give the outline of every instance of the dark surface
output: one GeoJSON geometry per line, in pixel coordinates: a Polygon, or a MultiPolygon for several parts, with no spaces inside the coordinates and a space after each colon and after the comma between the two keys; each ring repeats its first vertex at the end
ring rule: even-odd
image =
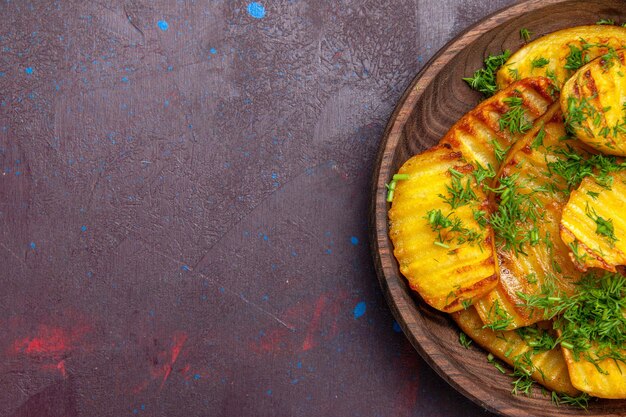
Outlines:
{"type": "Polygon", "coordinates": [[[513,2],[468,0],[369,2],[284,1],[264,2],[265,16],[246,2],[202,1],[1,1],[0,10],[0,286],[0,416],[228,416],[232,415],[361,416],[467,416],[488,415],[446,385],[418,356],[395,326],[375,277],[367,242],[367,217],[372,163],[386,122],[402,92],[419,69],[452,36],[490,12],[513,2]]]}

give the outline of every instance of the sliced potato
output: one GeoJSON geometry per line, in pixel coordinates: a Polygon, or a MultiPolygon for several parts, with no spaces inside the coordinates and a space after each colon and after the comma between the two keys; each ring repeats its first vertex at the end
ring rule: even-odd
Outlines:
{"type": "Polygon", "coordinates": [[[614,155],[626,156],[626,59],[624,50],[613,50],[605,55],[592,61],[578,70],[564,85],[560,101],[566,118],[566,122],[571,131],[581,140],[601,152],[614,155]]]}
{"type": "Polygon", "coordinates": [[[548,108],[556,99],[552,94],[554,86],[549,79],[542,77],[534,77],[520,81],[482,102],[475,108],[462,117],[447,133],[442,139],[440,143],[449,144],[456,150],[460,150],[469,162],[477,162],[484,167],[492,166],[496,171],[499,167],[501,159],[499,154],[503,154],[532,124],[535,120],[545,113],[548,108]],[[520,121],[525,127],[520,131],[506,126],[506,119],[511,116],[512,105],[511,100],[522,98],[521,109],[523,116],[520,121]]]}
{"type": "Polygon", "coordinates": [[[480,225],[474,216],[474,212],[485,210],[487,206],[486,194],[476,184],[471,176],[474,166],[465,161],[460,152],[452,150],[449,145],[439,145],[409,159],[399,170],[399,175],[408,175],[408,179],[398,181],[389,215],[390,223],[390,237],[394,245],[394,254],[404,275],[413,289],[417,291],[426,302],[435,308],[447,312],[457,311],[494,288],[497,282],[493,243],[493,231],[488,226],[480,225]],[[445,199],[453,198],[451,190],[456,187],[466,190],[468,198],[463,201],[453,201],[454,209],[445,199]]]}
{"type": "Polygon", "coordinates": [[[529,325],[544,319],[543,312],[525,306],[524,296],[539,295],[546,287],[553,287],[567,294],[573,293],[575,284],[581,275],[569,257],[569,250],[559,237],[559,227],[562,209],[567,201],[567,186],[563,178],[549,173],[548,163],[558,158],[558,149],[576,149],[580,142],[573,140],[563,140],[565,131],[559,106],[556,102],[529,134],[515,144],[509,153],[501,168],[496,185],[507,185],[508,190],[499,194],[499,207],[490,220],[496,234],[496,247],[499,260],[500,282],[494,291],[476,303],[476,308],[484,323],[497,330],[508,330],[529,325]],[[520,213],[518,218],[515,213],[520,213]]]}
{"type": "MultiPolygon", "coordinates": [[[[590,395],[601,398],[616,399],[622,399],[626,398],[626,363],[610,359],[600,360],[595,364],[582,358],[576,359],[573,352],[567,348],[562,348],[572,385],[581,391],[585,392],[590,395]]],[[[590,349],[590,354],[593,359],[597,359],[596,350],[597,345],[590,349]]],[[[622,354],[626,354],[626,350],[622,350],[622,354]]]]}
{"type": "Polygon", "coordinates": [[[453,313],[452,317],[462,330],[478,344],[512,367],[518,358],[518,363],[522,363],[526,370],[532,372],[532,378],[549,389],[573,396],[578,395],[579,391],[575,388],[570,381],[565,361],[559,347],[547,351],[535,352],[521,336],[515,331],[496,332],[485,328],[479,316],[474,308],[470,307],[466,310],[453,313]],[[529,369],[526,359],[530,359],[533,369],[529,369]]]}
{"type": "Polygon", "coordinates": [[[626,28],[616,26],[595,25],[568,28],[548,34],[529,43],[513,54],[497,73],[496,78],[497,85],[501,90],[517,80],[535,76],[546,76],[554,80],[558,87],[562,86],[569,77],[581,66],[594,59],[609,52],[609,46],[615,49],[626,48],[626,28]]]}
{"type": "Polygon", "coordinates": [[[564,243],[569,246],[571,259],[582,270],[592,267],[596,267],[615,272],[617,266],[626,264],[626,171],[619,171],[609,174],[610,181],[608,187],[602,187],[593,177],[586,177],[581,183],[578,189],[572,192],[569,200],[564,207],[560,227],[560,234],[564,243]]]}

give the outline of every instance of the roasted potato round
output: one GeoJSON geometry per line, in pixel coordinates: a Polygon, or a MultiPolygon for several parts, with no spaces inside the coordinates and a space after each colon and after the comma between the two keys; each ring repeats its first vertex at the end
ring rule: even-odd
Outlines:
{"type": "Polygon", "coordinates": [[[603,153],[622,156],[626,156],[626,71],[625,50],[610,49],[607,53],[579,69],[564,85],[561,97],[561,106],[564,112],[568,130],[584,142],[603,153]]]}

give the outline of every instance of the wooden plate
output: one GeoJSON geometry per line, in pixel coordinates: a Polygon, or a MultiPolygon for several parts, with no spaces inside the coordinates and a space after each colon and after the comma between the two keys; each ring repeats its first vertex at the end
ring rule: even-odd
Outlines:
{"type": "Polygon", "coordinates": [[[511,396],[511,378],[501,374],[485,360],[486,353],[479,348],[466,349],[459,345],[456,325],[445,315],[430,308],[413,295],[399,271],[388,235],[387,206],[385,199],[385,185],[402,164],[411,156],[437,143],[448,129],[480,100],[479,94],[471,91],[462,79],[481,67],[483,59],[490,53],[500,53],[507,48],[513,52],[522,46],[519,33],[520,28],[528,28],[533,34],[533,38],[563,28],[594,23],[602,18],[611,18],[622,23],[626,22],[626,0],[569,1],[557,0],[532,0],[518,4],[489,16],[446,45],[418,74],[402,97],[388,124],[379,152],[374,176],[370,223],[372,251],[379,280],[392,311],[410,341],[424,359],[454,388],[484,408],[509,416],[568,416],[572,415],[603,416],[626,415],[626,401],[610,400],[591,400],[589,412],[566,406],[557,407],[536,388],[533,397],[511,396]]]}

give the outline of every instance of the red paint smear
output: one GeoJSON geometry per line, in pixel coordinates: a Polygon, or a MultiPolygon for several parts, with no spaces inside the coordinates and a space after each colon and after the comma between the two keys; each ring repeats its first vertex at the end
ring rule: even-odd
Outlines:
{"type": "MultiPolygon", "coordinates": [[[[179,332],[173,335],[172,345],[173,345],[169,352],[160,352],[158,355],[159,363],[164,362],[163,364],[154,366],[151,370],[151,375],[153,379],[161,378],[161,383],[160,388],[162,388],[169,377],[186,341],[188,338],[187,334],[183,332],[179,332]]],[[[141,385],[135,389],[141,390],[145,389],[145,386],[141,385]]]]}
{"type": "Polygon", "coordinates": [[[79,342],[90,329],[86,326],[82,326],[68,330],[61,328],[44,325],[40,325],[35,335],[14,341],[12,346],[10,352],[14,354],[22,354],[30,356],[43,356],[59,358],[69,353],[77,346],[79,342]]]}
{"type": "Polygon", "coordinates": [[[314,336],[320,330],[321,318],[322,313],[326,302],[326,297],[323,293],[323,295],[319,297],[315,304],[313,316],[309,325],[305,339],[302,345],[302,350],[305,351],[309,350],[313,347],[315,343],[314,336]]]}
{"type": "Polygon", "coordinates": [[[261,354],[281,351],[292,352],[298,349],[307,351],[317,347],[322,340],[329,340],[335,337],[339,331],[338,321],[342,318],[341,309],[346,304],[347,294],[343,292],[323,293],[315,301],[301,302],[288,309],[284,316],[283,321],[290,323],[295,323],[304,321],[309,321],[303,339],[300,331],[292,331],[278,324],[273,329],[267,330],[263,336],[257,341],[250,343],[249,348],[253,352],[261,354]]]}

